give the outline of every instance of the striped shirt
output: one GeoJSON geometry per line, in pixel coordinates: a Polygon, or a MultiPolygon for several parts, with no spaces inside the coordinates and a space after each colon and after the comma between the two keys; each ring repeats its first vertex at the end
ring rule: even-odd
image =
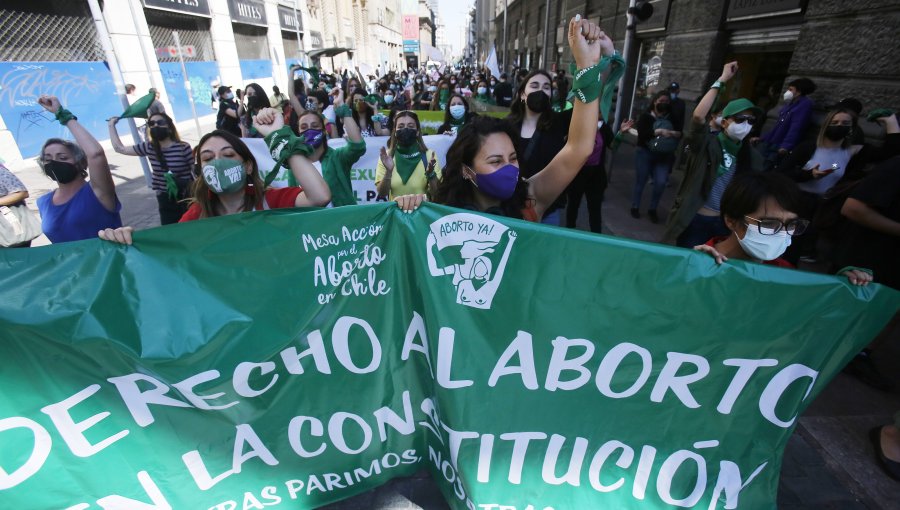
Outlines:
{"type": "MultiPolygon", "coordinates": [[[[192,149],[190,145],[184,142],[177,142],[161,150],[168,169],[175,175],[176,181],[192,181],[194,178],[192,173],[193,161],[192,149]]],[[[152,190],[159,192],[166,192],[165,170],[158,158],[152,143],[148,142],[143,143],[133,146],[133,150],[140,156],[146,156],[152,165],[152,190]]]]}

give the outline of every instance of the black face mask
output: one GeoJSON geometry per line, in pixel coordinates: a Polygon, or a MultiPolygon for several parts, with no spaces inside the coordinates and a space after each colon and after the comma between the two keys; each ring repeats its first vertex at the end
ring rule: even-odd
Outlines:
{"type": "Polygon", "coordinates": [[[839,141],[845,138],[850,135],[851,130],[851,126],[842,126],[836,125],[834,126],[827,126],[824,133],[825,137],[833,141],[839,141]]]}
{"type": "Polygon", "coordinates": [[[526,106],[532,111],[536,113],[542,113],[549,109],[550,105],[550,98],[543,91],[536,91],[529,93],[526,97],[526,106]]]}
{"type": "Polygon", "coordinates": [[[168,127],[160,126],[162,127],[152,127],[150,130],[152,136],[154,140],[163,140],[170,137],[170,131],[168,127]]]}
{"type": "Polygon", "coordinates": [[[417,135],[418,131],[414,128],[403,128],[396,131],[396,139],[398,144],[402,146],[406,147],[410,146],[416,142],[417,135]]]}
{"type": "Polygon", "coordinates": [[[57,161],[50,161],[43,164],[46,172],[52,179],[61,184],[65,184],[73,181],[77,176],[80,173],[77,167],[72,163],[57,161]]]}
{"type": "Polygon", "coordinates": [[[254,109],[259,109],[261,105],[261,98],[260,98],[256,96],[249,96],[247,99],[247,103],[249,108],[254,109]]]}
{"type": "Polygon", "coordinates": [[[656,111],[661,114],[666,114],[670,112],[671,107],[669,103],[657,103],[656,107],[656,111]]]}

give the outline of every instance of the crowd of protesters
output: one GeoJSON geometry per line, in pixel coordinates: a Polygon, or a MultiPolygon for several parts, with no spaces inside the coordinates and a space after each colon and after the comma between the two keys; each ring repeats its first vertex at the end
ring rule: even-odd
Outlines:
{"type": "MultiPolygon", "coordinates": [[[[804,77],[789,82],[772,128],[760,132],[767,114],[747,98],[724,99],[722,92],[740,69],[733,61],[687,112],[677,82],[652,96],[647,110],[613,129],[610,108],[611,91],[626,67],[610,40],[596,24],[576,19],[570,23],[568,37],[577,73],[520,70],[512,77],[466,68],[424,69],[365,75],[357,69],[326,74],[315,68],[291,67],[286,94],[274,87],[271,96],[256,82],[237,90],[222,85],[214,92],[218,110],[215,130],[204,135],[195,148],[184,142],[156,97],[147,112],[146,141],[124,146],[116,130],[117,116],[109,120],[110,139],[116,153],[149,158],[161,225],[272,208],[357,204],[350,182],[350,168],[365,154],[365,138],[385,137],[375,176],[376,195],[410,211],[427,201],[525,220],[574,227],[582,197],[586,197],[591,231],[601,232],[601,205],[606,184],[606,152],[631,132],[635,141],[631,217],[640,221],[645,185],[652,182],[647,216],[654,224],[666,217],[662,241],[709,254],[719,263],[740,259],[789,268],[816,260],[857,286],[874,281],[900,290],[900,128],[895,114],[885,109],[871,109],[867,117],[884,129],[882,144],[866,144],[860,125],[863,104],[851,98],[828,108],[819,127],[813,125],[815,83],[804,77]],[[287,169],[288,187],[272,189],[243,138],[263,138],[279,165],[287,169]],[[418,111],[443,112],[437,132],[454,138],[442,167],[426,144],[418,111]],[[658,210],[671,177],[679,181],[671,211],[658,210]],[[476,113],[487,108],[510,108],[505,119],[476,113]],[[329,147],[328,139],[346,139],[340,148],[329,147]]],[[[53,244],[96,237],[131,245],[133,228],[122,224],[120,203],[103,147],[56,98],[45,94],[37,101],[70,132],[74,142],[53,137],[45,142],[38,159],[42,171],[59,186],[37,200],[43,232],[53,244]]],[[[900,432],[888,425],[873,435],[888,471],[900,478],[900,432]]],[[[0,166],[0,201],[5,206],[21,205],[28,193],[15,176],[0,166]]],[[[887,389],[889,383],[873,369],[867,348],[847,367],[873,385],[887,389]]]]}

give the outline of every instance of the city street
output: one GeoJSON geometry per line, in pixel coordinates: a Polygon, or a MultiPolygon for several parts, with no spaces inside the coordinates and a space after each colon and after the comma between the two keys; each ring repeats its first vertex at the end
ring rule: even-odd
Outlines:
{"type": "MultiPolygon", "coordinates": [[[[852,509],[895,510],[900,499],[900,484],[886,477],[875,464],[868,432],[871,428],[889,422],[894,412],[900,409],[900,394],[876,390],[845,374],[839,374],[801,418],[785,452],[778,497],[778,509],[852,509]]],[[[665,192],[660,208],[661,224],[653,224],[643,215],[642,219],[633,219],[629,213],[633,175],[632,148],[624,144],[613,160],[610,184],[606,192],[603,210],[604,234],[622,236],[654,243],[661,234],[665,216],[677,187],[678,174],[673,175],[673,182],[665,192]]],[[[436,487],[425,472],[416,477],[396,480],[385,486],[328,507],[332,510],[402,510],[447,508],[436,487]]],[[[123,205],[123,222],[139,230],[159,226],[156,201],[153,193],[148,189],[136,158],[117,154],[110,149],[106,151],[113,170],[119,198],[123,205]]],[[[13,165],[13,170],[32,192],[28,202],[33,208],[34,200],[54,187],[33,161],[13,165]]],[[[891,369],[900,363],[900,343],[894,339],[872,357],[881,372],[891,378],[895,388],[900,388],[900,373],[891,369]]],[[[184,140],[196,145],[198,138],[192,126],[184,125],[181,133],[184,140]]],[[[587,230],[586,206],[582,204],[578,227],[587,230]]],[[[35,246],[47,243],[43,237],[35,241],[35,246]]],[[[205,122],[200,129],[212,129],[211,123],[205,122]]]]}

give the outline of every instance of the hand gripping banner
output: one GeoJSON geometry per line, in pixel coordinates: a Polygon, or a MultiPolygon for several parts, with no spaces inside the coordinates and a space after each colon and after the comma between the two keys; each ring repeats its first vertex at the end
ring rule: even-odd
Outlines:
{"type": "Polygon", "coordinates": [[[216,218],[136,232],[133,247],[94,240],[0,253],[0,500],[7,509],[209,509],[316,508],[427,468],[453,509],[722,508],[774,508],[783,450],[800,414],[842,367],[897,312],[900,294],[883,286],[853,287],[840,278],[732,261],[720,266],[703,253],[511,220],[427,204],[411,215],[384,204],[314,211],[278,210],[216,218]]]}

